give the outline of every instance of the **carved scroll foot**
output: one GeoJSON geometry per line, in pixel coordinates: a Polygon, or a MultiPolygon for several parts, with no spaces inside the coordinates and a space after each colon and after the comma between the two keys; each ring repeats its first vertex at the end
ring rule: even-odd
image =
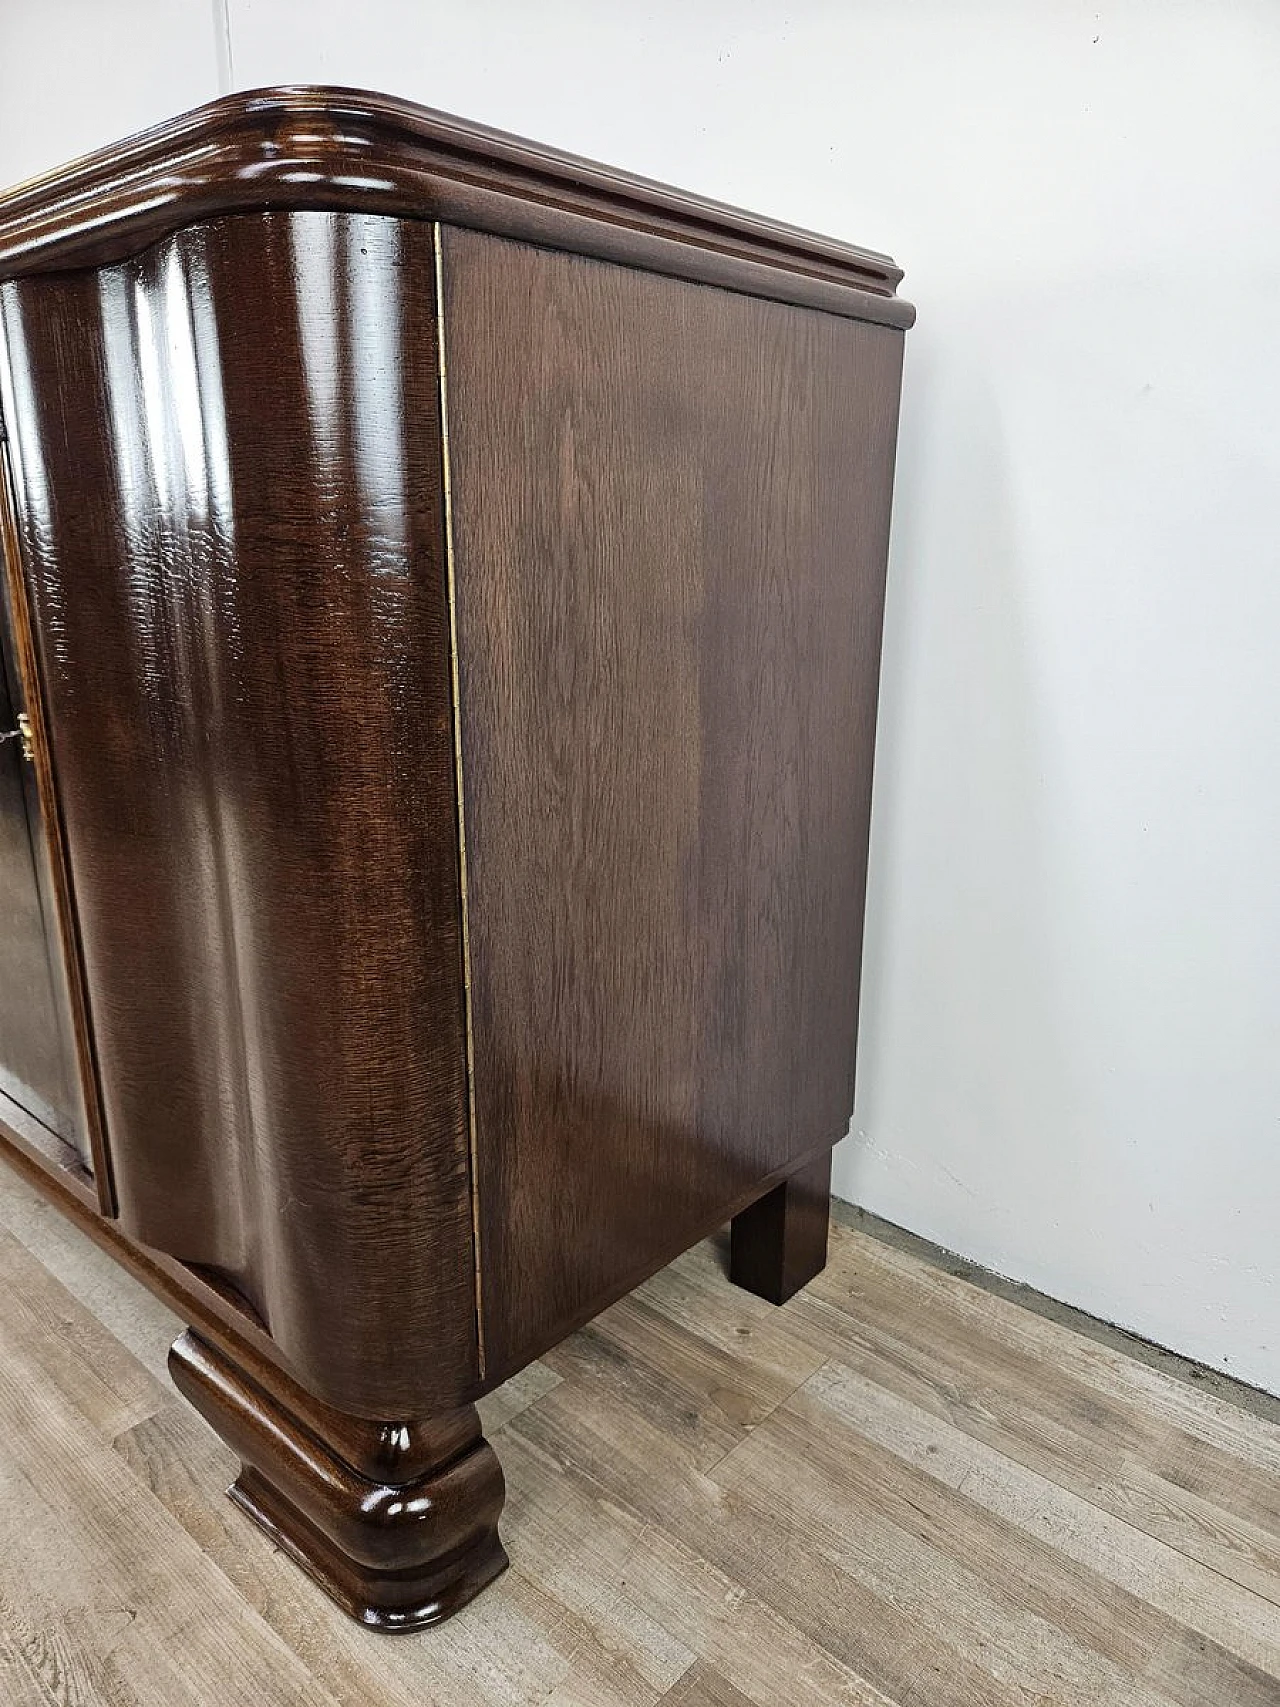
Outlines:
{"type": "Polygon", "coordinates": [[[481,1435],[477,1412],[470,1406],[425,1424],[378,1424],[344,1416],[317,1403],[283,1375],[256,1361],[248,1368],[189,1330],[172,1347],[168,1363],[175,1385],[243,1461],[229,1494],[350,1615],[366,1626],[387,1631],[412,1630],[456,1613],[508,1564],[496,1529],[506,1490],[497,1457],[481,1435]]]}
{"type": "Polygon", "coordinates": [[[830,1213],[831,1151],[825,1152],[737,1215],[731,1223],[730,1278],[733,1283],[777,1305],[786,1302],[825,1267],[830,1213]]]}

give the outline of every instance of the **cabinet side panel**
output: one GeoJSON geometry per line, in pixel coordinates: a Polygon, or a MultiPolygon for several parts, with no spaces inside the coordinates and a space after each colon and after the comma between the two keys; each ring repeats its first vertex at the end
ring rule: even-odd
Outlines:
{"type": "Polygon", "coordinates": [[[483,1284],[490,1375],[500,1375],[739,1208],[759,1181],[842,1137],[851,1114],[880,637],[902,342],[891,330],[444,228],[444,314],[471,954],[483,1284]]]}
{"type": "Polygon", "coordinates": [[[0,288],[9,359],[18,510],[121,1219],[130,1235],[229,1281],[260,1314],[295,1374],[327,1403],[361,1415],[411,1417],[455,1402],[477,1375],[449,625],[444,554],[433,234],[430,225],[347,213],[237,215],[180,232],[134,260],[92,272],[19,281],[0,288]]]}

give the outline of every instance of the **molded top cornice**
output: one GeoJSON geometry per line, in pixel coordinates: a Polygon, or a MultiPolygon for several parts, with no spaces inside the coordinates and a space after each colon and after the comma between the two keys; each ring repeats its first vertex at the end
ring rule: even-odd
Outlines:
{"type": "Polygon", "coordinates": [[[337,88],[293,86],[227,96],[14,188],[0,198],[0,280],[39,273],[93,267],[125,259],[180,227],[221,215],[277,209],[355,210],[442,221],[757,295],[905,328],[914,321],[914,309],[895,295],[902,271],[884,255],[768,219],[388,96],[337,88]]]}

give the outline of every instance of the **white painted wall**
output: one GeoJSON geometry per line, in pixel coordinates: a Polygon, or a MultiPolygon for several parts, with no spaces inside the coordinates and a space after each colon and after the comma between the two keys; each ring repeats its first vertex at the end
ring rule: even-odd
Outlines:
{"type": "Polygon", "coordinates": [[[221,0],[0,0],[0,186],[11,185],[215,97],[230,76],[219,48],[222,32],[221,0]]]}
{"type": "MultiPolygon", "coordinates": [[[[836,1172],[840,1193],[965,1254],[1256,1383],[1280,1390],[1280,883],[1280,755],[1280,13],[1266,0],[1213,5],[1137,0],[761,4],[666,0],[643,7],[445,0],[228,0],[224,86],[321,79],[383,88],[895,253],[921,315],[909,351],[887,629],[857,1116],[836,1172]]],[[[37,54],[4,73],[0,166],[51,164],[64,138],[60,112],[25,121],[91,74],[98,104],[77,119],[77,147],[204,96],[223,36],[209,6],[128,0],[70,64],[37,54]]],[[[18,0],[25,22],[61,11],[96,20],[99,8],[18,0]]],[[[0,33],[7,60],[15,6],[11,0],[0,33]]]]}

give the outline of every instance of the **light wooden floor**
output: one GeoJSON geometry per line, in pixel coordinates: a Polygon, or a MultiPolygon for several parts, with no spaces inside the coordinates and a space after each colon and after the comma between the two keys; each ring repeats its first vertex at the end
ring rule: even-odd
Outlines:
{"type": "Polygon", "coordinates": [[[995,1707],[1280,1706],[1280,1428],[854,1230],[836,1226],[828,1272],[781,1312],[728,1287],[717,1247],[700,1247],[485,1403],[486,1421],[510,1484],[504,1534],[514,1568],[465,1613],[436,1631],[394,1640],[351,1626],[221,1495],[235,1468],[226,1450],[169,1388],[162,1367],[179,1322],[0,1167],[0,1704],[61,1703],[458,1707],[534,1702],[560,1707],[818,1707],[995,1707]]]}

